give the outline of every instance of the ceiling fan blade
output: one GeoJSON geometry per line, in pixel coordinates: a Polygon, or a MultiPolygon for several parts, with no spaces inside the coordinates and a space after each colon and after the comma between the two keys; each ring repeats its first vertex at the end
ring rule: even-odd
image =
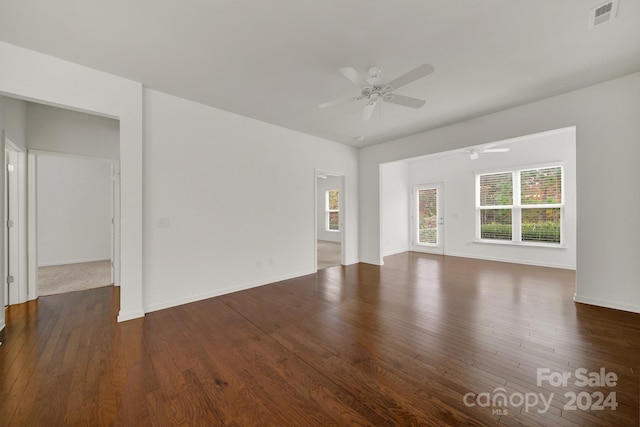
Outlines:
{"type": "Polygon", "coordinates": [[[488,148],[481,151],[484,153],[493,153],[506,152],[510,151],[510,148],[488,148]]]}
{"type": "Polygon", "coordinates": [[[362,112],[361,119],[362,121],[366,121],[370,120],[372,116],[376,106],[379,101],[379,98],[375,99],[373,99],[368,102],[365,106],[362,112]]]}
{"type": "Polygon", "coordinates": [[[322,109],[331,107],[343,104],[351,101],[355,101],[359,100],[363,98],[362,96],[357,96],[359,97],[351,97],[346,99],[338,100],[322,103],[317,105],[317,107],[322,109]]]}
{"type": "Polygon", "coordinates": [[[408,107],[417,109],[423,106],[426,102],[426,101],[419,99],[402,95],[394,94],[389,94],[384,97],[385,101],[408,107]]]}
{"type": "Polygon", "coordinates": [[[388,83],[393,89],[397,89],[412,82],[428,75],[434,72],[433,66],[426,64],[422,64],[416,68],[400,76],[388,83]]]}
{"type": "Polygon", "coordinates": [[[354,83],[359,87],[363,87],[369,85],[366,79],[357,71],[351,67],[344,67],[339,70],[343,75],[354,83]]]}

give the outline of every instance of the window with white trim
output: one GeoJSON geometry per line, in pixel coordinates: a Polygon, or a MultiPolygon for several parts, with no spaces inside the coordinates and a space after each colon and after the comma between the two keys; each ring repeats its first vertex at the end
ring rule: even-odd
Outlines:
{"type": "Polygon", "coordinates": [[[564,205],[563,186],[563,167],[557,166],[521,169],[509,171],[476,175],[476,201],[477,225],[476,238],[481,241],[508,242],[528,244],[561,245],[564,205]]]}
{"type": "Polygon", "coordinates": [[[326,191],[325,195],[326,205],[326,231],[339,231],[339,191],[336,189],[326,191]]]}

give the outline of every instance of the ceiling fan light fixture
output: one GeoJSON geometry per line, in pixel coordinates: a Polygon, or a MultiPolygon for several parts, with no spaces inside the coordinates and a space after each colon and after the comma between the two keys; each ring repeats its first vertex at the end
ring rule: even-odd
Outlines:
{"type": "Polygon", "coordinates": [[[379,77],[381,72],[381,70],[379,67],[375,66],[374,66],[369,69],[369,76],[372,77],[379,77]]]}
{"type": "Polygon", "coordinates": [[[469,154],[471,160],[475,160],[478,159],[480,154],[489,153],[505,153],[510,151],[510,147],[504,147],[492,148],[497,146],[497,144],[489,144],[484,146],[478,147],[469,148],[464,151],[469,154]]]}

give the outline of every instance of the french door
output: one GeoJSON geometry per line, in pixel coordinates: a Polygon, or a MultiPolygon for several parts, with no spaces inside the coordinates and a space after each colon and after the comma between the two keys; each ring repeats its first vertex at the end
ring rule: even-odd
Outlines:
{"type": "Polygon", "coordinates": [[[419,252],[423,252],[437,254],[444,254],[444,226],[443,203],[443,183],[436,183],[434,184],[427,184],[417,185],[413,187],[412,198],[412,250],[419,252]]]}

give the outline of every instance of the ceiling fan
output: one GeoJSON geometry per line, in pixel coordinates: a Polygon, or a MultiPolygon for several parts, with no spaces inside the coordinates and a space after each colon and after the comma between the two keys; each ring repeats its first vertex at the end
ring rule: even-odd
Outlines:
{"type": "Polygon", "coordinates": [[[478,159],[480,154],[489,153],[501,153],[510,151],[510,148],[505,147],[501,148],[495,148],[498,144],[494,143],[483,146],[477,147],[472,147],[465,150],[469,155],[471,160],[475,160],[478,159]]]}
{"type": "Polygon", "coordinates": [[[362,75],[352,67],[344,67],[339,70],[343,75],[357,85],[360,89],[360,95],[340,100],[318,104],[318,108],[326,108],[331,107],[352,101],[367,100],[361,115],[361,120],[366,121],[370,119],[377,105],[383,101],[405,106],[416,109],[422,107],[426,101],[412,97],[391,93],[395,90],[434,72],[434,68],[428,64],[424,64],[388,82],[382,77],[380,68],[376,66],[370,68],[366,77],[362,75]]]}

